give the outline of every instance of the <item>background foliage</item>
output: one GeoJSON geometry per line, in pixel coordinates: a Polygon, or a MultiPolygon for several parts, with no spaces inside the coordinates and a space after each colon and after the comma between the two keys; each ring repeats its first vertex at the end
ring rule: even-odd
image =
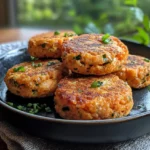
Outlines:
{"type": "Polygon", "coordinates": [[[71,29],[75,30],[78,34],[85,33],[109,33],[117,36],[135,40],[146,45],[150,44],[149,34],[150,36],[150,20],[149,22],[150,14],[150,10],[149,8],[150,4],[150,0],[138,0],[140,1],[134,0],[18,0],[17,3],[18,12],[17,19],[19,26],[37,26],[44,27],[52,29],[71,29]]]}

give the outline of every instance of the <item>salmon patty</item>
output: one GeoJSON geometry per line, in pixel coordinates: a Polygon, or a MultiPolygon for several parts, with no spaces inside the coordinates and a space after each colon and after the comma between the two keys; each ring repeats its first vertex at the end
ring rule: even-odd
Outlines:
{"type": "Polygon", "coordinates": [[[64,65],[73,72],[74,72],[86,75],[103,75],[111,73],[116,71],[120,69],[121,65],[125,62],[128,56],[128,48],[117,38],[113,36],[109,36],[108,34],[102,35],[104,34],[83,34],[69,41],[64,42],[62,46],[63,49],[62,58],[64,65]]]}
{"type": "Polygon", "coordinates": [[[28,51],[30,55],[39,58],[60,58],[61,56],[61,51],[62,43],[71,39],[75,36],[78,36],[73,32],[61,32],[55,31],[54,33],[50,32],[45,33],[37,35],[31,38],[30,39],[28,45],[28,51]]]}
{"type": "Polygon", "coordinates": [[[122,66],[121,70],[115,73],[119,78],[127,82],[128,82],[129,85],[133,88],[142,88],[147,86],[150,85],[150,60],[144,57],[140,56],[133,55],[129,55],[127,62],[122,66]]]}
{"type": "Polygon", "coordinates": [[[133,106],[132,90],[128,84],[114,75],[111,74],[109,75],[98,77],[91,77],[69,78],[65,78],[60,81],[56,90],[54,99],[56,112],[63,118],[67,119],[82,120],[95,120],[102,119],[117,118],[128,115],[133,106]]]}
{"type": "Polygon", "coordinates": [[[60,61],[56,60],[46,60],[40,61],[42,60],[36,60],[38,61],[30,62],[26,62],[19,64],[18,64],[13,67],[9,69],[4,79],[9,91],[16,95],[27,98],[37,98],[49,96],[55,92],[56,88],[58,83],[62,77],[62,64],[60,61]]]}

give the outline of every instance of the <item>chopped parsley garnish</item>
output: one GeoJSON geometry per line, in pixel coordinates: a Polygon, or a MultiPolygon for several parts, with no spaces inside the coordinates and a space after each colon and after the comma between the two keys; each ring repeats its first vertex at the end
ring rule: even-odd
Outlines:
{"type": "Polygon", "coordinates": [[[107,44],[111,41],[110,36],[109,34],[106,34],[102,36],[102,42],[105,44],[107,44]]]}
{"type": "Polygon", "coordinates": [[[43,112],[43,111],[47,113],[48,113],[52,112],[49,106],[47,106],[47,104],[32,103],[30,103],[23,105],[14,104],[13,102],[7,102],[8,105],[17,109],[23,111],[33,114],[36,114],[41,111],[43,112]]]}
{"type": "Polygon", "coordinates": [[[150,59],[146,58],[143,60],[146,62],[150,62],[150,59]]]}
{"type": "Polygon", "coordinates": [[[147,86],[149,93],[150,91],[150,85],[148,86],[147,86]]]}
{"type": "Polygon", "coordinates": [[[35,68],[43,66],[42,65],[42,63],[37,63],[36,65],[33,61],[32,64],[32,66],[35,68]]]}
{"type": "Polygon", "coordinates": [[[32,90],[32,94],[34,95],[37,94],[37,90],[32,90]]]}
{"type": "Polygon", "coordinates": [[[57,63],[51,61],[47,63],[47,66],[51,66],[56,64],[57,63]]]}
{"type": "Polygon", "coordinates": [[[61,33],[59,31],[55,31],[54,34],[55,35],[59,35],[61,33]]]}
{"type": "Polygon", "coordinates": [[[27,106],[28,107],[32,107],[32,103],[28,103],[27,106]]]}
{"type": "Polygon", "coordinates": [[[105,53],[104,55],[102,55],[104,63],[106,64],[110,62],[109,61],[105,53]]]}
{"type": "Polygon", "coordinates": [[[73,57],[73,59],[80,60],[81,59],[81,55],[76,55],[78,56],[73,57]]]}
{"type": "Polygon", "coordinates": [[[64,33],[64,37],[71,37],[77,34],[71,33],[64,33]]]}
{"type": "Polygon", "coordinates": [[[51,112],[51,111],[50,107],[46,107],[45,110],[47,112],[51,112]]]}
{"type": "Polygon", "coordinates": [[[38,58],[32,56],[30,57],[32,61],[38,60],[38,58]]]}
{"type": "Polygon", "coordinates": [[[24,66],[20,66],[18,67],[13,69],[14,72],[25,72],[25,70],[24,66]]]}
{"type": "Polygon", "coordinates": [[[94,81],[91,85],[91,88],[96,88],[102,86],[103,82],[98,81],[94,81]]]}
{"type": "Polygon", "coordinates": [[[42,46],[40,47],[45,48],[46,47],[46,43],[44,43],[40,45],[42,46]]]}
{"type": "Polygon", "coordinates": [[[7,102],[8,105],[13,107],[14,104],[11,102],[7,102]]]}

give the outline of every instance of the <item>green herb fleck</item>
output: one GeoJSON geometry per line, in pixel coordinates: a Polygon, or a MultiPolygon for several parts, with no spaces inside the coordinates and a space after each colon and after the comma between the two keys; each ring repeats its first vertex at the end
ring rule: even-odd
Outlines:
{"type": "Polygon", "coordinates": [[[132,64],[134,65],[136,62],[132,60],[131,63],[132,64]]]}
{"type": "Polygon", "coordinates": [[[27,106],[28,107],[32,107],[32,103],[28,103],[27,106]]]}
{"type": "Polygon", "coordinates": [[[40,47],[45,48],[46,47],[46,43],[44,43],[40,45],[42,46],[40,47]]]}
{"type": "Polygon", "coordinates": [[[11,102],[7,102],[8,105],[13,107],[15,105],[11,102]]]}
{"type": "Polygon", "coordinates": [[[51,66],[56,64],[57,63],[51,61],[47,63],[47,66],[51,66]]]}
{"type": "Polygon", "coordinates": [[[147,87],[147,88],[150,93],[150,85],[148,86],[147,87]]]}
{"type": "Polygon", "coordinates": [[[91,88],[96,88],[102,86],[103,82],[98,81],[94,81],[91,85],[91,88]]]}
{"type": "Polygon", "coordinates": [[[82,59],[81,58],[81,55],[76,55],[78,56],[73,57],[73,59],[78,60],[82,59]]]}
{"type": "Polygon", "coordinates": [[[37,90],[32,90],[33,95],[37,94],[37,90]]]}
{"type": "Polygon", "coordinates": [[[51,112],[51,111],[50,107],[46,107],[45,110],[47,112],[51,112]]]}
{"type": "Polygon", "coordinates": [[[30,57],[32,61],[38,60],[38,58],[31,56],[30,57]]]}
{"type": "Polygon", "coordinates": [[[79,90],[78,88],[78,92],[81,93],[84,91],[80,89],[79,90]]]}
{"type": "Polygon", "coordinates": [[[32,64],[32,66],[35,68],[43,66],[42,65],[42,63],[37,63],[36,65],[33,61],[32,64]]]}
{"type": "Polygon", "coordinates": [[[150,59],[146,58],[143,60],[146,62],[150,62],[150,59]]]}
{"type": "Polygon", "coordinates": [[[71,33],[64,33],[64,37],[71,37],[77,34],[71,33]]]}
{"type": "Polygon", "coordinates": [[[15,87],[19,87],[19,83],[15,80],[13,78],[12,83],[13,83],[15,87]]]}
{"type": "Polygon", "coordinates": [[[70,110],[68,106],[64,107],[63,106],[62,111],[69,111],[70,110]]]}
{"type": "Polygon", "coordinates": [[[109,61],[105,53],[104,55],[102,55],[104,63],[106,64],[110,62],[109,61]]]}
{"type": "Polygon", "coordinates": [[[24,66],[20,66],[18,67],[13,69],[14,72],[25,72],[25,70],[24,66]]]}
{"type": "Polygon", "coordinates": [[[59,35],[61,33],[59,31],[55,31],[54,34],[55,35],[59,35]]]}
{"type": "Polygon", "coordinates": [[[106,34],[102,36],[102,42],[106,44],[107,44],[111,41],[110,36],[109,34],[106,34]]]}
{"type": "Polygon", "coordinates": [[[17,109],[24,111],[26,111],[26,107],[21,105],[19,105],[18,104],[17,109]]]}

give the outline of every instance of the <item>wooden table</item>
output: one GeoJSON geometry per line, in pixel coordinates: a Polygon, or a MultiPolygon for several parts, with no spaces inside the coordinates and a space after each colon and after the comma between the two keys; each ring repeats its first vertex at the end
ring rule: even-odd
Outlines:
{"type": "MultiPolygon", "coordinates": [[[[48,31],[49,30],[33,29],[27,29],[23,28],[17,29],[19,28],[15,28],[11,29],[0,29],[0,44],[2,43],[14,41],[21,40],[28,40],[30,37],[40,33],[48,31]]],[[[7,147],[5,143],[3,142],[1,138],[0,139],[0,150],[7,150],[7,147]]],[[[0,120],[4,119],[4,117],[0,115],[0,120]]]]}
{"type": "Polygon", "coordinates": [[[34,29],[20,28],[21,29],[15,28],[11,29],[0,29],[0,43],[11,42],[11,41],[24,40],[28,40],[30,37],[40,33],[48,31],[49,30],[34,29]]]}

